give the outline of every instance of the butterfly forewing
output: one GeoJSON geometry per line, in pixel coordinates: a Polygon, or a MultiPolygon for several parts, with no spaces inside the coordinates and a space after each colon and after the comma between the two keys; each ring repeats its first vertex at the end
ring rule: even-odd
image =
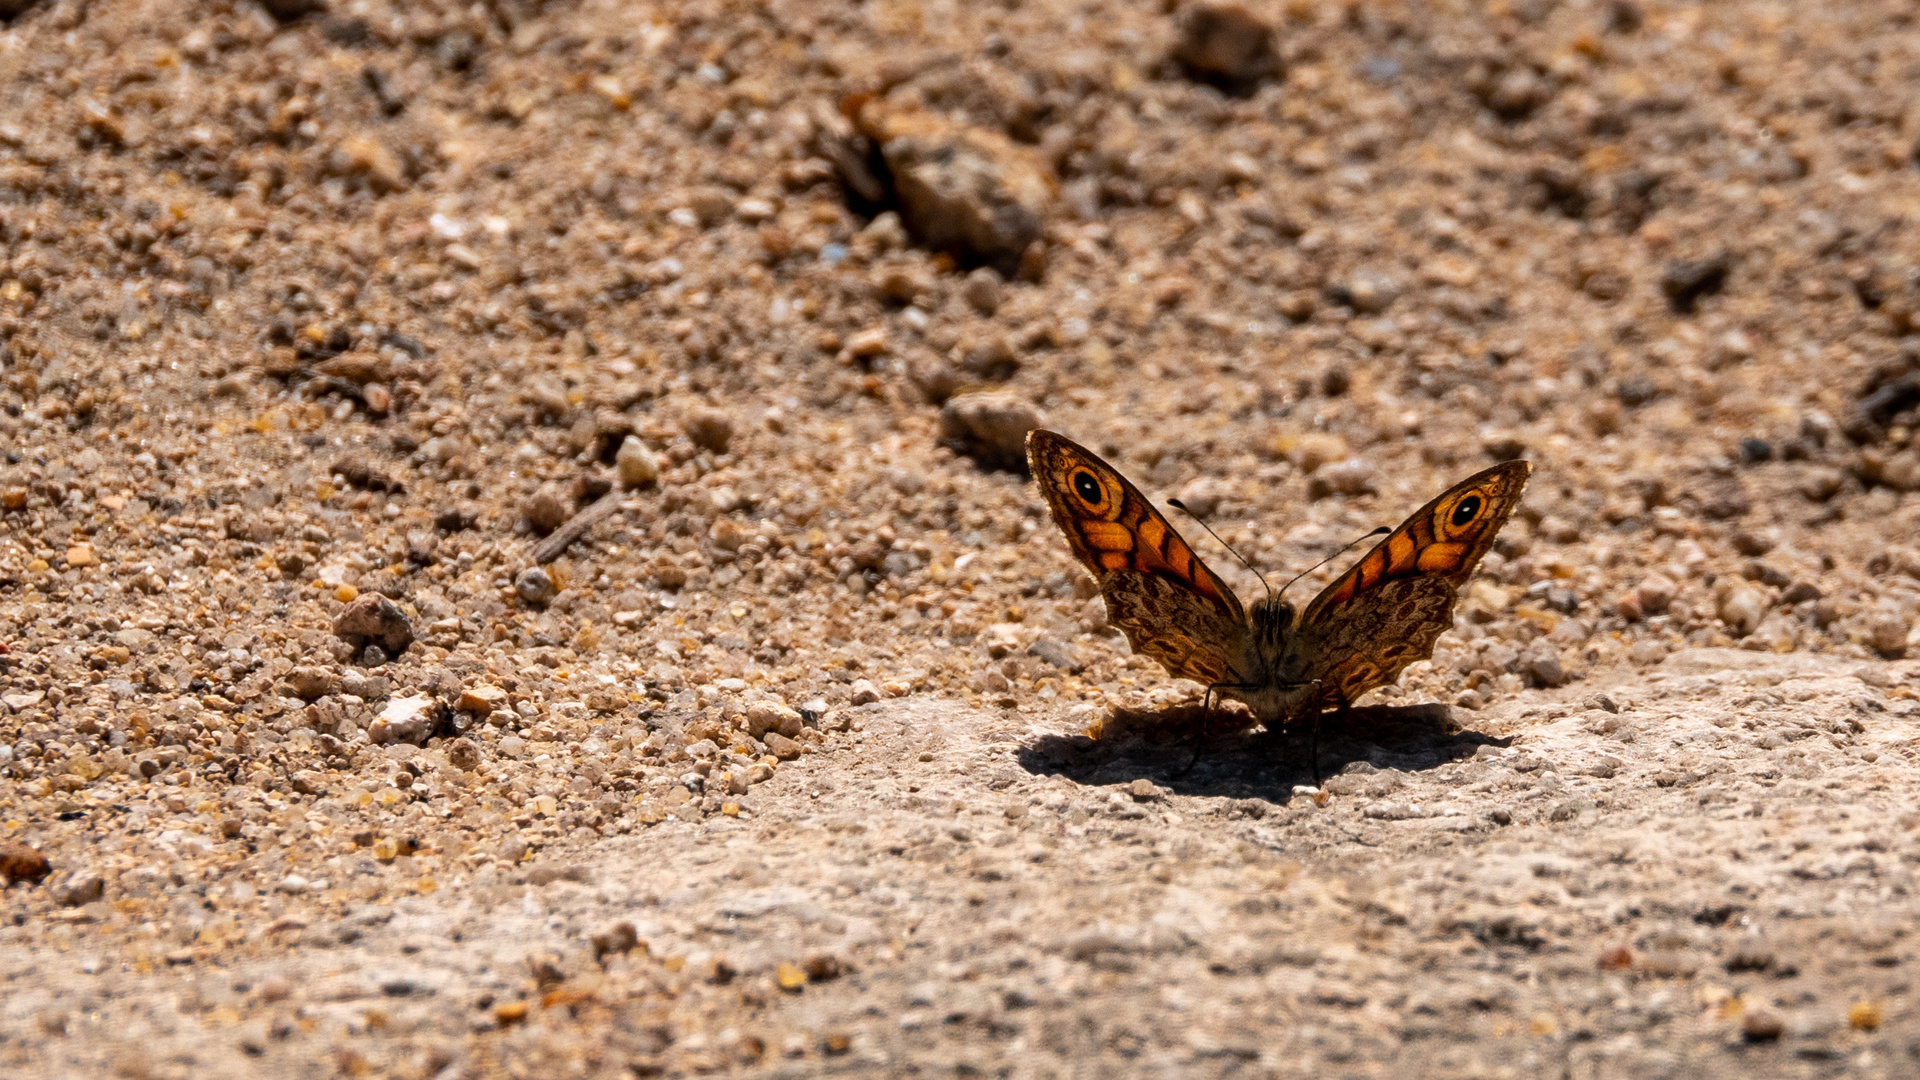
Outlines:
{"type": "Polygon", "coordinates": [[[1036,430],[1027,435],[1029,465],[1054,518],[1080,562],[1093,574],[1107,603],[1109,620],[1126,634],[1135,651],[1159,661],[1174,676],[1209,683],[1236,681],[1246,630],[1246,615],[1229,586],[1203,564],[1171,525],[1128,480],[1091,451],[1052,431],[1036,430]]]}
{"type": "Polygon", "coordinates": [[[1467,478],[1421,508],[1317,596],[1303,614],[1296,632],[1306,678],[1320,680],[1324,703],[1351,702],[1361,694],[1392,681],[1411,663],[1430,657],[1436,638],[1452,625],[1452,608],[1460,590],[1517,506],[1532,468],[1526,461],[1509,461],[1467,478]]]}

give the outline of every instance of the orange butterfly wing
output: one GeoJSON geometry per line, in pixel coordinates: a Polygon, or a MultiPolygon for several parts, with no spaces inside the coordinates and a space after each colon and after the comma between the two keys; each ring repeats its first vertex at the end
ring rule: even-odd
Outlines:
{"type": "Polygon", "coordinates": [[[1132,484],[1095,454],[1055,432],[1037,429],[1029,433],[1026,444],[1030,468],[1055,520],[1080,562],[1095,576],[1107,604],[1109,621],[1123,631],[1135,651],[1159,661],[1172,676],[1209,684],[1238,681],[1247,627],[1244,609],[1227,584],[1203,564],[1175,530],[1132,484]]]}
{"type": "Polygon", "coordinates": [[[1410,664],[1430,657],[1437,637],[1452,626],[1452,611],[1457,595],[1521,500],[1531,469],[1529,462],[1518,460],[1500,464],[1467,478],[1421,508],[1315,598],[1300,618],[1298,630],[1309,653],[1304,678],[1321,680],[1323,703],[1351,702],[1369,690],[1393,681],[1410,664]]]}

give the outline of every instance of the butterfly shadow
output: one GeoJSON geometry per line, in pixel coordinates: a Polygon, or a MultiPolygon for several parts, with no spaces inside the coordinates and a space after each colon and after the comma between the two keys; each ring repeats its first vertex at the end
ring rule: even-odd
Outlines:
{"type": "MultiPolygon", "coordinates": [[[[1257,798],[1281,805],[1290,801],[1294,786],[1314,783],[1309,731],[1236,730],[1245,718],[1188,704],[1155,710],[1120,710],[1098,735],[1042,736],[1017,754],[1022,766],[1035,775],[1059,775],[1086,785],[1124,784],[1143,778],[1178,793],[1204,797],[1257,798]]],[[[1424,771],[1474,756],[1481,746],[1507,747],[1512,740],[1462,728],[1449,706],[1434,703],[1409,706],[1372,705],[1322,717],[1319,741],[1320,777],[1334,776],[1356,761],[1407,772],[1424,771]]]]}

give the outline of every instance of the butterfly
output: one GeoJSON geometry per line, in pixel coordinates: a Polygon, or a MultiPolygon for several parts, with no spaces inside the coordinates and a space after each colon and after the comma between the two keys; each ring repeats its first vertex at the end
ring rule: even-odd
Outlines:
{"type": "Polygon", "coordinates": [[[1246,610],[1227,584],[1207,566],[1135,486],[1099,456],[1055,432],[1038,428],[1027,435],[1026,448],[1032,474],[1076,557],[1094,575],[1107,605],[1108,620],[1125,634],[1135,652],[1152,657],[1174,677],[1190,679],[1249,705],[1253,720],[1276,732],[1311,719],[1317,736],[1319,714],[1329,709],[1343,710],[1363,694],[1397,679],[1406,666],[1430,657],[1437,637],[1450,627],[1457,595],[1521,500],[1532,466],[1523,459],[1505,462],[1466,478],[1421,508],[1325,589],[1300,613],[1272,592],[1246,610]]]}

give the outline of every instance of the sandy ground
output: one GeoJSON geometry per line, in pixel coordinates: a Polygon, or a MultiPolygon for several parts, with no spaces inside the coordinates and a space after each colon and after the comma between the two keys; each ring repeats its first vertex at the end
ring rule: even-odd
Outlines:
{"type": "MultiPolygon", "coordinates": [[[[1909,234],[1920,205],[1920,39],[1902,3],[1151,4],[1066,2],[308,4],[0,2],[0,1065],[12,1076],[640,1076],[709,1073],[1066,1076],[1907,1076],[1920,1066],[1912,945],[1920,592],[1920,278],[1909,234]],[[1021,470],[1020,435],[1040,423],[1098,450],[1158,501],[1180,497],[1269,577],[1287,578],[1493,460],[1528,457],[1535,480],[1432,657],[1326,731],[1316,772],[1300,733],[1182,742],[1202,691],[1131,655],[1021,470]]],[[[1247,598],[1256,577],[1189,528],[1203,557],[1247,598]]]]}

